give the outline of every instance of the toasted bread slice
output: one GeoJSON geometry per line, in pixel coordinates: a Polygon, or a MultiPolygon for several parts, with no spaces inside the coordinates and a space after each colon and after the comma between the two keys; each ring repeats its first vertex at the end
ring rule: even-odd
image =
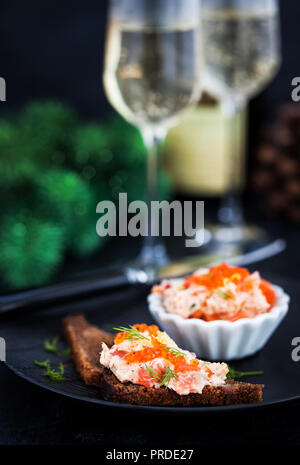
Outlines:
{"type": "Polygon", "coordinates": [[[64,318],[63,325],[64,333],[73,351],[73,358],[77,369],[86,384],[98,386],[103,397],[106,400],[114,402],[144,405],[171,406],[214,406],[253,403],[261,401],[263,385],[258,385],[247,383],[228,380],[225,385],[215,386],[205,386],[201,394],[192,393],[188,395],[181,396],[174,391],[165,387],[159,388],[148,388],[143,386],[130,383],[121,383],[111,371],[101,365],[99,359],[102,342],[105,342],[110,347],[113,343],[113,335],[101,330],[96,327],[89,324],[83,315],[75,315],[64,318]]]}
{"type": "Polygon", "coordinates": [[[78,314],[67,317],[63,320],[63,332],[72,350],[72,356],[76,366],[77,370],[86,384],[91,385],[99,386],[103,369],[100,365],[99,359],[102,346],[102,342],[104,342],[110,347],[113,343],[113,335],[89,324],[83,315],[78,314]]]}
{"type": "Polygon", "coordinates": [[[215,406],[253,403],[262,401],[262,393],[263,385],[258,385],[230,380],[227,380],[226,385],[214,386],[205,386],[201,394],[193,393],[186,395],[179,395],[173,390],[166,388],[148,388],[143,386],[130,383],[121,383],[110,370],[105,368],[100,381],[100,389],[105,400],[122,403],[128,403],[142,405],[171,406],[184,406],[188,407],[195,406],[215,406]]]}

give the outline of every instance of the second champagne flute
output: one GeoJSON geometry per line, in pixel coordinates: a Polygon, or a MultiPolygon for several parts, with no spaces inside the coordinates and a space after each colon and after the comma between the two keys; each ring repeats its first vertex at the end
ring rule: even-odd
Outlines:
{"type": "Polygon", "coordinates": [[[104,86],[110,103],[125,119],[140,129],[148,152],[147,163],[147,195],[149,222],[149,230],[140,255],[134,264],[127,269],[129,280],[145,281],[156,278],[160,267],[168,262],[166,251],[160,237],[151,237],[151,231],[157,231],[158,225],[153,224],[154,220],[150,213],[150,202],[158,199],[158,172],[160,147],[169,128],[176,123],[183,110],[198,100],[200,94],[199,71],[201,56],[199,48],[199,27],[200,21],[199,0],[112,0],[110,6],[106,46],[104,78],[104,86]]]}
{"type": "Polygon", "coordinates": [[[221,102],[223,111],[227,122],[229,146],[228,168],[230,181],[228,192],[223,201],[219,213],[219,225],[215,226],[216,239],[222,244],[228,242],[247,245],[253,243],[254,247],[259,237],[259,229],[249,226],[245,221],[238,185],[240,175],[239,168],[239,158],[241,154],[240,140],[235,121],[238,112],[246,107],[247,102],[267,86],[277,73],[281,62],[279,22],[279,9],[277,0],[202,0],[203,10],[202,10],[205,59],[204,76],[204,87],[221,102]]]}

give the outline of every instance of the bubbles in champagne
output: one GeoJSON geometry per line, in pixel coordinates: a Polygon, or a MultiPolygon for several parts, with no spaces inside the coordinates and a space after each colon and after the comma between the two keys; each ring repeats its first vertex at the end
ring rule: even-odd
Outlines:
{"type": "Polygon", "coordinates": [[[139,126],[153,125],[170,122],[195,99],[199,96],[199,67],[200,55],[198,47],[199,41],[197,25],[186,27],[175,27],[171,29],[154,29],[131,25],[122,26],[116,22],[112,22],[108,35],[104,80],[106,91],[111,103],[126,119],[139,126]]]}
{"type": "Polygon", "coordinates": [[[269,13],[265,12],[249,13],[230,9],[216,12],[208,11],[204,12],[203,20],[205,66],[205,88],[218,98],[222,100],[227,97],[244,100],[253,96],[267,84],[275,74],[279,66],[278,45],[278,19],[274,12],[269,13]]]}

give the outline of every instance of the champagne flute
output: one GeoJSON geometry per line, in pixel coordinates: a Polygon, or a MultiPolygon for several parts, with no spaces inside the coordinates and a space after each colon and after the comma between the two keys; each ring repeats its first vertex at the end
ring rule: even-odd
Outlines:
{"type": "MultiPolygon", "coordinates": [[[[149,229],[155,231],[159,230],[150,213],[150,202],[158,199],[158,189],[159,151],[168,129],[176,123],[184,110],[199,99],[200,91],[199,69],[201,60],[200,47],[200,23],[199,0],[111,0],[107,33],[104,73],[104,85],[107,96],[113,107],[129,122],[138,127],[141,132],[147,152],[147,193],[149,229]]],[[[160,237],[154,237],[149,230],[147,235],[144,239],[142,250],[136,262],[127,268],[127,274],[130,280],[147,281],[156,277],[160,267],[165,265],[168,261],[165,247],[160,237]]]]}
{"type": "Polygon", "coordinates": [[[279,10],[277,0],[202,0],[202,23],[204,38],[204,87],[214,96],[220,100],[227,124],[229,149],[228,171],[229,175],[229,190],[223,199],[218,214],[219,225],[214,228],[217,240],[224,243],[228,242],[246,244],[253,238],[257,239],[259,230],[246,225],[239,192],[240,165],[239,160],[241,149],[241,141],[235,125],[237,113],[246,107],[248,100],[260,92],[272,79],[276,74],[281,63],[279,21],[279,10]]]}

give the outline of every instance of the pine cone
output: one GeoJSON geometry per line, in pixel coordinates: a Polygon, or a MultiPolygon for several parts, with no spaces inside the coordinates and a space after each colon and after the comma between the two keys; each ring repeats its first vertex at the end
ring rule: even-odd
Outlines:
{"type": "Polygon", "coordinates": [[[294,222],[300,222],[300,109],[300,104],[285,104],[280,107],[276,121],[272,127],[264,127],[260,132],[260,144],[257,149],[255,155],[255,167],[251,175],[253,190],[260,191],[264,201],[264,208],[269,215],[276,216],[280,215],[294,222]]]}

